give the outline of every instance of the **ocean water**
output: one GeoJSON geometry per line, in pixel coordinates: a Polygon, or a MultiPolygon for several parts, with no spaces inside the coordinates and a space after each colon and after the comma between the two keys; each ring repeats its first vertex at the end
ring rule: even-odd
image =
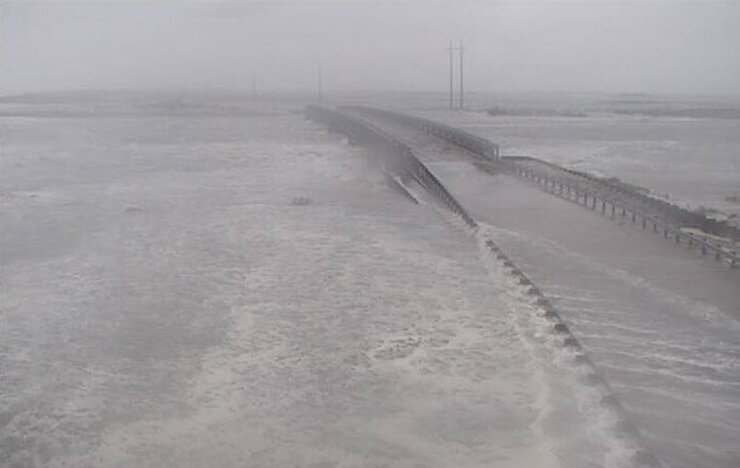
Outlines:
{"type": "MultiPolygon", "coordinates": [[[[302,102],[283,99],[255,103],[236,95],[82,95],[0,103],[0,466],[382,466],[631,467],[636,440],[620,431],[620,415],[598,403],[603,395],[588,385],[522,290],[478,244],[494,238],[552,295],[628,410],[652,450],[675,466],[735,466],[738,405],[737,324],[725,307],[737,300],[726,288],[675,293],[676,283],[654,283],[653,275],[672,246],[629,238],[653,254],[641,280],[631,275],[637,253],[627,260],[618,246],[610,254],[565,232],[572,222],[546,232],[536,225],[542,204],[531,194],[448,161],[432,168],[485,226],[474,234],[433,205],[415,205],[388,188],[368,153],[301,117],[302,102]]],[[[438,107],[423,109],[417,96],[404,96],[407,108],[476,129],[481,112],[448,114],[438,107]]],[[[731,285],[737,278],[713,265],[688,268],[695,275],[712,274],[731,285]]],[[[615,231],[598,223],[583,228],[608,241],[615,231]]],[[[519,141],[536,149],[539,137],[526,131],[519,141]]],[[[695,262],[679,254],[673,262],[695,262]]]]}

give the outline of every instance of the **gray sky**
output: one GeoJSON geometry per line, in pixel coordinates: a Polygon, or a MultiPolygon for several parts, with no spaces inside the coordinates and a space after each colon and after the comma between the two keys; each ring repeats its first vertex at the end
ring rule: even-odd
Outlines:
{"type": "Polygon", "coordinates": [[[60,1],[2,0],[0,84],[3,94],[27,91],[92,88],[250,88],[253,75],[263,90],[314,90],[317,65],[322,63],[327,89],[445,90],[447,86],[447,42],[452,39],[465,41],[468,87],[475,91],[591,91],[740,94],[740,1],[597,0],[439,1],[196,1],[60,1]]]}

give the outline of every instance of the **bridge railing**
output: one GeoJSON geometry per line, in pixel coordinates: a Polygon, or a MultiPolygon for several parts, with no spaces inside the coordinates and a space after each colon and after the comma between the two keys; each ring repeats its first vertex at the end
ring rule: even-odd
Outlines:
{"type": "Polygon", "coordinates": [[[459,129],[426,119],[376,108],[361,106],[348,106],[343,108],[368,115],[374,115],[404,125],[410,126],[417,129],[436,136],[462,147],[483,158],[495,160],[499,158],[499,146],[490,141],[459,129]]]}
{"type": "Polygon", "coordinates": [[[619,217],[630,220],[634,224],[640,224],[643,230],[652,229],[656,233],[661,233],[665,239],[673,239],[677,244],[684,242],[689,248],[696,249],[703,255],[713,255],[716,260],[723,261],[733,268],[740,266],[740,257],[735,249],[729,248],[690,232],[686,232],[676,225],[665,220],[660,217],[637,208],[631,203],[621,201],[605,192],[586,188],[571,179],[554,176],[545,172],[523,166],[511,160],[506,160],[501,163],[514,175],[539,186],[546,191],[561,198],[583,206],[594,211],[600,210],[603,215],[609,215],[613,218],[619,217]]]}
{"type": "Polygon", "coordinates": [[[529,161],[548,166],[557,171],[569,174],[576,179],[580,179],[602,191],[606,191],[628,199],[645,210],[653,210],[661,213],[661,215],[668,218],[672,224],[701,229],[712,234],[733,239],[740,239],[740,230],[732,225],[711,219],[699,213],[693,212],[687,209],[633,190],[619,181],[601,178],[588,173],[565,168],[549,162],[531,157],[517,157],[507,156],[502,159],[517,161],[529,161]]]}
{"type": "Polygon", "coordinates": [[[383,154],[387,158],[386,163],[394,172],[411,175],[415,180],[446,207],[461,217],[465,223],[471,227],[478,225],[430,170],[421,162],[408,145],[365,120],[349,114],[326,107],[311,105],[306,108],[305,114],[309,119],[324,123],[332,129],[347,135],[350,141],[368,146],[383,154]]]}

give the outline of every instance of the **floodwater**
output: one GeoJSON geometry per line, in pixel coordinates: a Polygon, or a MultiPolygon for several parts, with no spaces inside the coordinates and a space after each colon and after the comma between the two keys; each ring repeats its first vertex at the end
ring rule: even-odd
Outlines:
{"type": "Polygon", "coordinates": [[[671,257],[674,247],[630,230],[624,242],[617,225],[506,179],[486,176],[465,165],[449,161],[429,166],[484,226],[475,234],[434,205],[415,205],[389,188],[368,153],[300,116],[301,105],[288,100],[254,103],[237,96],[180,97],[151,95],[0,104],[0,198],[0,465],[9,466],[491,466],[513,467],[632,466],[636,445],[619,427],[619,415],[598,403],[602,396],[585,382],[568,354],[554,341],[530,301],[479,244],[494,238],[552,298],[620,399],[651,450],[670,466],[736,466],[740,396],[738,324],[730,312],[738,297],[728,292],[738,277],[685,252],[671,257]],[[686,264],[685,278],[655,281],[655,273],[686,264]],[[676,286],[690,275],[694,281],[718,285],[712,290],[676,286]],[[548,229],[542,229],[545,212],[562,214],[548,229]]]}

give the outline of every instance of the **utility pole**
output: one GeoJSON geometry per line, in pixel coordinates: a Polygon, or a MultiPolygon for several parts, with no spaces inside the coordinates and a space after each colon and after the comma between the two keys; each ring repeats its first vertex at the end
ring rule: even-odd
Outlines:
{"type": "Polygon", "coordinates": [[[319,102],[322,102],[323,98],[322,81],[322,68],[320,64],[318,67],[318,74],[317,93],[317,97],[319,102]]]}
{"type": "Polygon", "coordinates": [[[453,77],[453,67],[454,57],[453,53],[454,51],[453,47],[452,40],[450,40],[449,47],[449,109],[452,110],[454,105],[453,77]]]}
{"type": "Polygon", "coordinates": [[[460,90],[459,91],[459,107],[461,110],[464,109],[464,65],[463,58],[464,50],[462,40],[460,40],[459,47],[459,86],[460,90]]]}
{"type": "Polygon", "coordinates": [[[448,50],[449,52],[449,106],[450,110],[454,110],[454,53],[456,50],[459,54],[459,109],[464,109],[464,48],[462,40],[460,40],[458,48],[453,46],[453,41],[450,41],[448,50]]]}

